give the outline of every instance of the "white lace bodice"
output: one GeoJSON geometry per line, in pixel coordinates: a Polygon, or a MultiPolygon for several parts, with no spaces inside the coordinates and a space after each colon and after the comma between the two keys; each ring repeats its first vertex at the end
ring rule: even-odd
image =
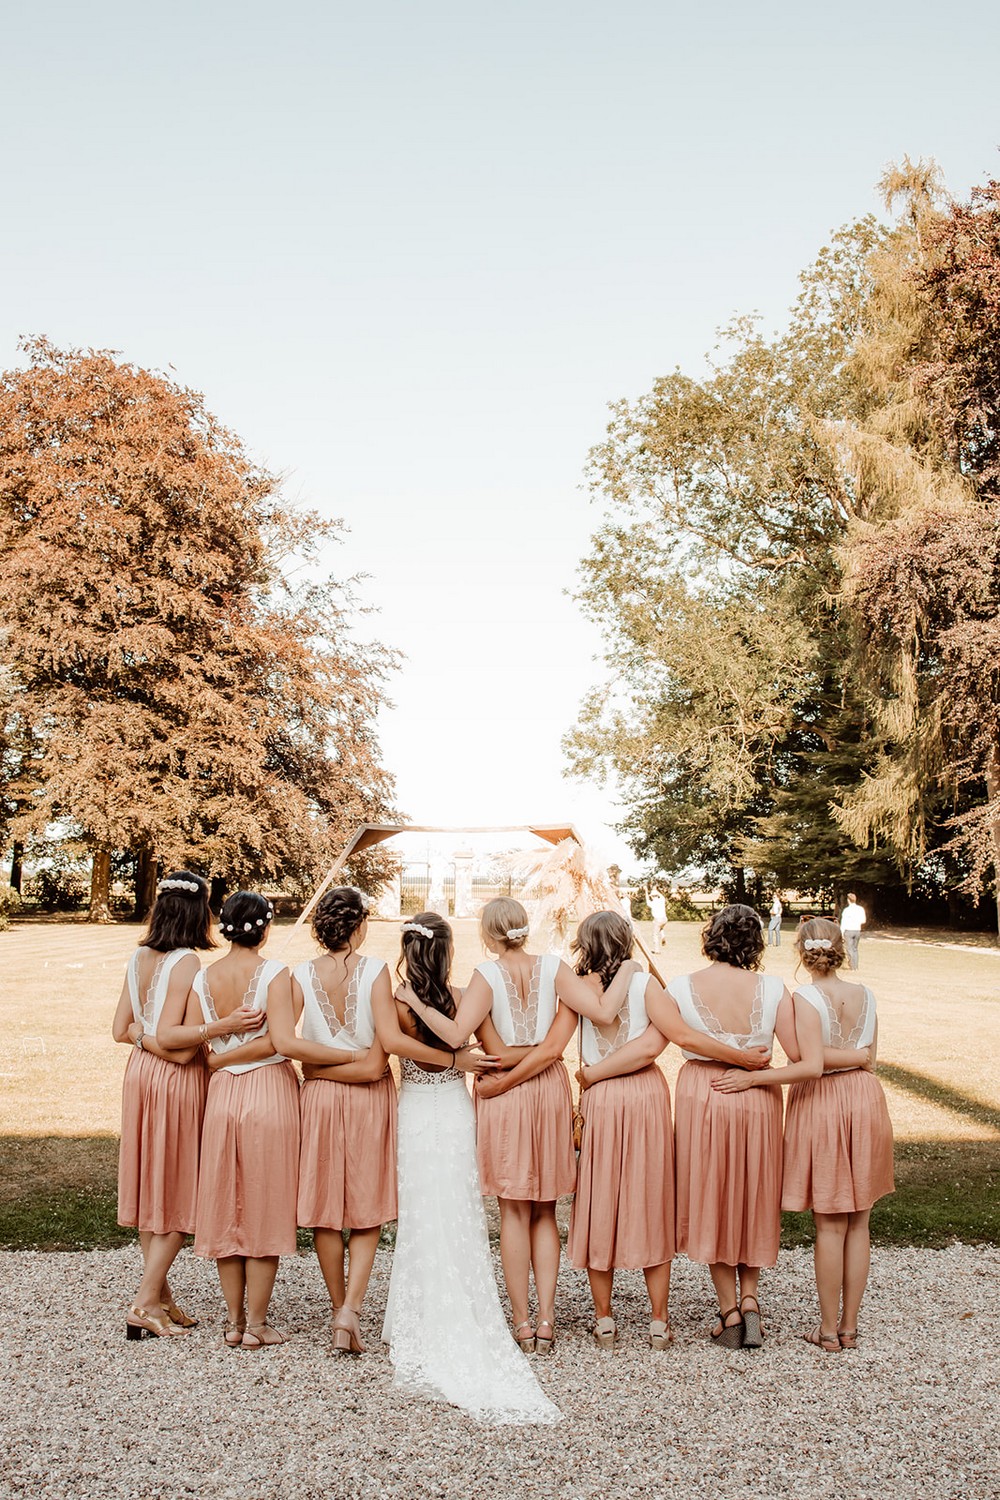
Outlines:
{"type": "MultiPolygon", "coordinates": [[[[689,1026],[730,1046],[744,1051],[757,1046],[772,1047],[777,1012],[784,986],[781,978],[773,975],[758,975],[748,1032],[742,1035],[726,1031],[694,990],[690,975],[682,975],[670,981],[667,988],[677,1004],[683,1018],[689,1026]]],[[[682,1055],[689,1060],[713,1061],[702,1054],[685,1050],[682,1055]]]]}
{"type": "Polygon", "coordinates": [[[876,1006],[874,994],[867,986],[863,986],[864,998],[857,1020],[845,1038],[835,1007],[819,985],[811,984],[798,987],[795,993],[807,1001],[819,1014],[825,1048],[859,1049],[871,1046],[874,1039],[876,1019],[876,1006]]]}
{"type": "Polygon", "coordinates": [[[371,996],[374,982],[386,967],[384,961],[361,955],[351,973],[345,998],[344,1017],[341,1021],[317,974],[314,962],[310,960],[298,965],[292,972],[302,991],[304,1001],[301,1032],[303,1039],[334,1048],[365,1053],[371,1046],[375,1035],[375,1027],[371,996]]]}
{"type": "Polygon", "coordinates": [[[464,1081],[464,1075],[461,1070],[451,1067],[438,1071],[428,1071],[413,1059],[402,1057],[400,1061],[400,1075],[403,1082],[421,1085],[427,1084],[434,1085],[447,1082],[464,1081]]]}
{"type": "Polygon", "coordinates": [[[170,975],[177,962],[195,951],[187,948],[158,953],[152,974],[144,995],[140,994],[138,963],[142,949],[137,949],[130,958],[127,970],[127,980],[134,1019],[142,1023],[145,1035],[155,1036],[158,1024],[167,993],[170,975]]]}
{"type": "MultiPolygon", "coordinates": [[[[225,1054],[251,1040],[255,1040],[267,1034],[267,992],[270,984],[285,967],[279,960],[262,960],[254,971],[241,1003],[262,1011],[265,1019],[257,1032],[210,1038],[209,1045],[216,1054],[225,1054]]],[[[193,988],[199,999],[205,1022],[210,1022],[219,1019],[209,987],[209,972],[202,969],[195,979],[193,988]]],[[[223,1071],[241,1073],[288,1060],[280,1054],[273,1054],[263,1059],[223,1066],[223,1071]]]]}
{"type": "Polygon", "coordinates": [[[584,1065],[596,1064],[639,1036],[646,1030],[649,1021],[645,1006],[645,997],[650,975],[644,972],[633,975],[625,1001],[616,1018],[616,1028],[610,1041],[586,1016],[580,1018],[581,1042],[581,1058],[584,1065]]]}
{"type": "Polygon", "coordinates": [[[555,989],[555,979],[561,959],[556,953],[535,957],[527,998],[522,1000],[509,970],[497,960],[489,960],[477,966],[477,970],[489,983],[493,997],[491,1012],[493,1022],[501,1039],[506,1046],[534,1046],[543,1040],[554,1019],[558,1002],[555,989]]]}

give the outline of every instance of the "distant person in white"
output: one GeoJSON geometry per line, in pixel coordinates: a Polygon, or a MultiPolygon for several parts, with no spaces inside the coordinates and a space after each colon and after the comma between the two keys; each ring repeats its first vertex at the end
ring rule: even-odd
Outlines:
{"type": "Polygon", "coordinates": [[[768,927],[768,946],[780,946],[781,932],[781,923],[783,912],[783,906],[779,896],[776,892],[770,911],[770,919],[768,927]]]}
{"type": "Polygon", "coordinates": [[[667,920],[666,913],[666,902],[664,894],[659,889],[655,887],[647,891],[647,898],[653,922],[652,949],[655,953],[661,951],[665,941],[667,920]]]}
{"type": "Polygon", "coordinates": [[[859,904],[855,893],[847,893],[847,905],[843,908],[840,918],[840,926],[844,937],[850,970],[857,970],[859,966],[859,941],[862,929],[867,920],[865,908],[859,904]]]}

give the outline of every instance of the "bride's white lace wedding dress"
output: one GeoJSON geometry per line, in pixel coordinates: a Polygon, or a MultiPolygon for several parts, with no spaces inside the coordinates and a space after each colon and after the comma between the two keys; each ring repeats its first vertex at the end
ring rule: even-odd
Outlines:
{"type": "Polygon", "coordinates": [[[474,1110],[462,1073],[452,1069],[433,1074],[402,1058],[398,1127],[399,1211],[396,1242],[383,1333],[394,1367],[394,1385],[407,1392],[452,1403],[484,1423],[555,1423],[562,1415],[543,1393],[527,1360],[513,1342],[498,1296],[481,1196],[476,1155],[474,1110]]]}

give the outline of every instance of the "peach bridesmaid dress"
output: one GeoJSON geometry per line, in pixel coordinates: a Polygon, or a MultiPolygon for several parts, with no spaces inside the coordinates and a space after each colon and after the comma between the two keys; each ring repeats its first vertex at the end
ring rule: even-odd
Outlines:
{"type": "MultiPolygon", "coordinates": [[[[205,1112],[194,1253],[212,1259],[232,1257],[268,1258],[296,1252],[296,1206],[299,1148],[298,1078],[290,1061],[278,1054],[261,1060],[224,1066],[211,1076],[205,1112]]],[[[221,1055],[266,1032],[267,989],[284,966],[277,960],[263,960],[256,969],[242,1003],[265,1012],[264,1025],[252,1036],[215,1037],[209,1045],[221,1055]]],[[[202,970],[194,984],[206,1023],[218,1019],[209,986],[208,972],[202,970]]]]}
{"type": "MultiPolygon", "coordinates": [[[[536,1076],[493,1098],[476,1098],[477,1146],[482,1194],[535,1202],[551,1201],[572,1192],[577,1178],[572,1136],[572,1100],[566,1068],[560,1059],[536,1076]]],[[[509,1046],[535,1046],[543,1040],[554,1019],[558,1003],[554,984],[560,956],[549,954],[535,958],[527,999],[522,1000],[508,970],[498,961],[487,961],[476,967],[490,985],[493,995],[492,1020],[502,1041],[509,1046]]]]}
{"type": "MultiPolygon", "coordinates": [[[[782,1208],[792,1211],[812,1210],[826,1215],[867,1211],[880,1198],[894,1191],[893,1135],[884,1093],[874,1073],[856,1068],[791,1085],[785,1124],[782,1208]]],[[[871,990],[864,986],[864,1000],[857,1022],[845,1039],[835,1009],[819,986],[810,984],[795,991],[819,1012],[825,1046],[839,1048],[865,1048],[874,1042],[877,1006],[871,990]]]]}
{"type": "MultiPolygon", "coordinates": [[[[597,1082],[583,1092],[581,1107],[585,1119],[567,1247],[572,1265],[599,1270],[655,1267],[672,1259],[675,1252],[674,1207],[674,1147],[667,1080],[655,1062],[633,1073],[597,1082]]],[[[610,1041],[587,1017],[580,1020],[581,1059],[585,1065],[595,1064],[644,1033],[649,1023],[644,1000],[650,976],[640,972],[634,976],[610,1041]]]]}
{"type": "MultiPolygon", "coordinates": [[[[307,1080],[300,1090],[301,1136],[298,1195],[298,1224],[312,1228],[370,1228],[397,1219],[397,1093],[388,1066],[381,1079],[370,1083],[344,1083],[321,1079],[307,1080]]],[[[304,997],[301,1037],[317,1044],[362,1054],[371,1046],[376,1032],[371,1000],[373,983],[386,966],[383,961],[361,955],[351,975],[341,1018],[320,982],[312,961],[298,965],[293,972],[304,997]]]]}
{"type": "MultiPolygon", "coordinates": [[[[782,1166],[782,1089],[757,1087],[732,1094],[712,1090],[711,1081],[728,1070],[725,1065],[686,1051],[675,1089],[676,1209],[677,1250],[700,1264],[763,1267],[775,1265],[779,1251],[782,1166]]],[[[738,1049],[772,1045],[776,1017],[784,984],[779,976],[759,975],[747,1035],[727,1033],[696,994],[689,975],[674,978],[667,987],[687,1024],[738,1049]]]]}
{"type": "MultiPolygon", "coordinates": [[[[179,1065],[133,1047],[123,1080],[122,1119],[118,1184],[118,1223],[156,1234],[194,1233],[199,1175],[199,1152],[209,1075],[200,1052],[187,1064],[179,1065]]],[[[132,955],[126,972],[134,1019],[142,1024],[145,1035],[154,1038],[174,965],[193,950],[179,949],[159,955],[145,996],[140,995],[138,973],[139,949],[132,955]]]]}

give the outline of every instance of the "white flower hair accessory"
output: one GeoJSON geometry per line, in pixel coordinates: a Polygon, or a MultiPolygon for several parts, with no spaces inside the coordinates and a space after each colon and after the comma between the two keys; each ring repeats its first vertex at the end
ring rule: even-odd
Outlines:
{"type": "Polygon", "coordinates": [[[528,925],[522,927],[507,929],[504,936],[509,940],[516,940],[527,936],[530,929],[528,925]]]}
{"type": "Polygon", "coordinates": [[[816,950],[831,950],[833,947],[833,942],[827,938],[822,938],[812,939],[806,938],[803,943],[804,948],[809,951],[816,950]]]}
{"type": "Polygon", "coordinates": [[[182,890],[197,894],[200,889],[198,882],[181,879],[162,879],[157,886],[157,894],[174,890],[182,890]]]}
{"type": "Polygon", "coordinates": [[[424,925],[417,923],[404,923],[401,928],[401,933],[416,933],[429,940],[433,939],[435,935],[433,930],[424,925]]]}

